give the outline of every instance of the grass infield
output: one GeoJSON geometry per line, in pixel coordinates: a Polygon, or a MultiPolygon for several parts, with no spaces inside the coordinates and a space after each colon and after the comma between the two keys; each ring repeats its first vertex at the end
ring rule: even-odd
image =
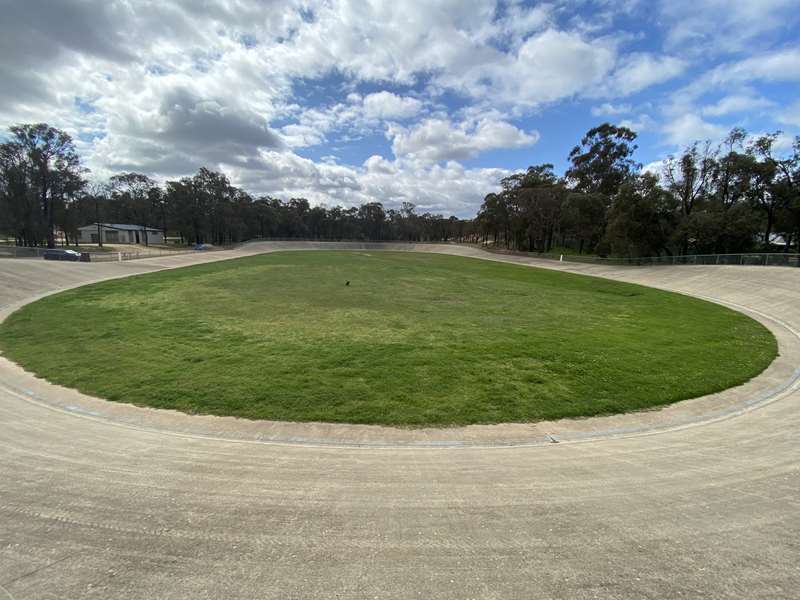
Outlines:
{"type": "Polygon", "coordinates": [[[775,339],[765,327],[744,315],[704,301],[639,286],[521,266],[442,255],[395,252],[304,251],[275,253],[104,282],[53,295],[22,308],[0,325],[0,349],[9,358],[48,380],[111,400],[186,411],[260,419],[388,424],[417,426],[529,421],[622,412],[650,407],[711,393],[745,382],[762,371],[778,353],[775,339]]]}

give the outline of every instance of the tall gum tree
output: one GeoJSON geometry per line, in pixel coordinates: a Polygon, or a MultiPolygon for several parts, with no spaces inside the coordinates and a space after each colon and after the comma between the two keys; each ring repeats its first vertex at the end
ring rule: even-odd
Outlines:
{"type": "Polygon", "coordinates": [[[586,193],[600,193],[610,199],[616,194],[623,182],[638,171],[642,165],[631,158],[638,147],[634,142],[637,137],[636,133],[628,128],[605,123],[588,131],[577,146],[573,148],[569,155],[571,166],[565,173],[566,179],[573,185],[575,190],[586,193]]]}
{"type": "Polygon", "coordinates": [[[69,191],[74,192],[73,188],[79,188],[83,185],[81,175],[82,171],[79,158],[72,139],[67,133],[43,123],[18,125],[10,127],[11,137],[9,144],[15,144],[26,160],[30,175],[30,184],[38,193],[42,222],[47,248],[55,248],[54,214],[55,192],[63,193],[67,188],[63,182],[70,182],[69,191]]]}

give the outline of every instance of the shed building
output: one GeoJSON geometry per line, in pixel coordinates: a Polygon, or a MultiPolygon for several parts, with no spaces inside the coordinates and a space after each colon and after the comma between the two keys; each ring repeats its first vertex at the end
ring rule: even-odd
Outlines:
{"type": "Polygon", "coordinates": [[[79,243],[98,243],[102,237],[102,242],[110,244],[145,244],[145,239],[148,244],[164,244],[164,235],[161,230],[138,225],[126,224],[94,223],[79,228],[79,243]]]}

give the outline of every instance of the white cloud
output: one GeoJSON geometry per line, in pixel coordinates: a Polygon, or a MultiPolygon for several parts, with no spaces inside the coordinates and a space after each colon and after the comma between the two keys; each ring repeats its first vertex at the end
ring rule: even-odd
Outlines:
{"type": "Polygon", "coordinates": [[[659,159],[646,164],[642,167],[641,171],[645,173],[650,173],[654,175],[661,176],[664,170],[665,164],[665,159],[659,159]]]}
{"type": "Polygon", "coordinates": [[[649,130],[654,128],[655,124],[654,120],[648,114],[641,114],[636,117],[627,119],[622,119],[619,123],[620,126],[625,127],[639,133],[649,130]]]}
{"type": "Polygon", "coordinates": [[[778,114],[778,118],[780,122],[789,125],[800,128],[800,101],[797,101],[787,107],[778,114]]]}
{"type": "MultiPolygon", "coordinates": [[[[545,103],[572,96],[599,83],[611,70],[616,59],[614,47],[605,42],[588,42],[578,35],[549,28],[542,33],[530,38],[522,45],[510,64],[501,66],[488,74],[499,88],[500,96],[519,103],[534,105],[545,103]]],[[[491,87],[485,91],[491,94],[491,87]]]]}
{"type": "Polygon", "coordinates": [[[458,0],[397,2],[388,0],[377,0],[369,3],[347,1],[318,3],[313,9],[313,22],[303,24],[289,43],[278,49],[286,66],[304,74],[310,71],[336,68],[359,79],[410,84],[416,80],[418,74],[446,67],[457,69],[467,64],[481,45],[474,34],[493,21],[495,1],[485,0],[465,3],[458,0]]]}
{"type": "Polygon", "coordinates": [[[764,53],[745,59],[720,65],[713,70],[709,78],[711,84],[717,85],[761,80],[768,81],[800,81],[800,48],[788,48],[781,50],[764,53]]]}
{"type": "Polygon", "coordinates": [[[381,91],[381,92],[370,94],[363,98],[363,106],[365,117],[372,119],[406,119],[414,116],[419,113],[422,108],[422,102],[414,98],[408,97],[402,97],[387,91],[381,91]]]}
{"type": "Polygon", "coordinates": [[[407,157],[418,160],[429,161],[456,160],[471,158],[486,150],[500,148],[512,148],[534,145],[538,140],[540,135],[536,131],[527,133],[507,122],[493,119],[481,119],[474,123],[465,123],[455,125],[445,118],[429,118],[410,128],[390,126],[386,134],[392,141],[392,149],[396,157],[407,157]]]}
{"type": "Polygon", "coordinates": [[[517,4],[512,4],[506,7],[506,12],[497,24],[499,35],[506,39],[519,39],[553,24],[553,6],[542,4],[530,7],[517,4]]]}
{"type": "Polygon", "coordinates": [[[750,121],[757,123],[763,112],[769,108],[766,118],[780,118],[778,104],[758,94],[756,84],[763,82],[776,83],[800,81],[800,49],[784,48],[775,51],[765,52],[741,60],[725,62],[695,77],[692,83],[671,93],[661,109],[666,144],[682,144],[704,139],[718,140],[734,126],[747,125],[750,121]],[[718,119],[727,117],[725,125],[708,122],[709,118],[718,119]],[[711,103],[704,99],[712,94],[717,100],[711,103]]]}
{"type": "Polygon", "coordinates": [[[325,141],[325,131],[306,124],[293,123],[283,126],[280,130],[284,143],[292,148],[298,148],[319,145],[325,141]]]}
{"type": "Polygon", "coordinates": [[[594,116],[614,116],[629,113],[633,110],[631,104],[622,104],[616,105],[609,103],[604,103],[602,104],[591,108],[591,114],[594,116]]]}
{"type": "Polygon", "coordinates": [[[347,94],[346,103],[339,103],[326,107],[302,109],[298,107],[297,121],[283,126],[280,130],[284,142],[290,147],[295,148],[319,145],[327,141],[327,136],[332,132],[347,132],[342,134],[352,140],[383,130],[382,122],[386,120],[400,121],[409,119],[423,110],[423,103],[415,98],[396,95],[390,92],[383,91],[365,96],[355,93],[347,94]]]}
{"type": "Polygon", "coordinates": [[[728,128],[719,125],[706,122],[702,118],[695,114],[685,114],[666,124],[663,129],[669,143],[680,146],[686,145],[697,141],[708,140],[715,141],[720,139],[728,133],[728,128]]]}
{"type": "Polygon", "coordinates": [[[467,96],[495,106],[511,107],[515,110],[533,108],[577,95],[598,85],[614,66],[617,56],[615,43],[608,39],[586,39],[579,34],[551,27],[510,44],[509,50],[504,52],[490,45],[475,47],[467,54],[457,57],[448,65],[435,71],[430,86],[433,91],[455,90],[467,96]]]}
{"type": "Polygon", "coordinates": [[[379,155],[371,155],[363,164],[363,165],[367,172],[391,174],[397,173],[398,169],[397,164],[384,158],[379,155]]]}
{"type": "Polygon", "coordinates": [[[606,90],[606,94],[626,96],[640,91],[652,85],[665,82],[681,74],[687,68],[687,62],[671,56],[657,56],[647,53],[635,53],[624,57],[614,72],[612,79],[606,90]]]}
{"type": "Polygon", "coordinates": [[[657,8],[660,18],[668,27],[666,46],[675,50],[708,58],[710,54],[736,52],[752,48],[758,38],[782,28],[790,28],[798,22],[797,0],[759,0],[755,1],[707,0],[661,0],[657,8]]]}
{"type": "Polygon", "coordinates": [[[317,163],[288,152],[263,151],[260,160],[263,165],[259,171],[233,168],[227,171],[234,182],[256,192],[285,198],[304,197],[314,204],[353,206],[372,201],[382,202],[385,206],[397,208],[405,201],[416,204],[419,211],[439,212],[471,217],[487,192],[498,189],[500,179],[510,174],[509,170],[487,168],[467,169],[453,160],[443,164],[424,164],[415,162],[391,161],[376,155],[369,158],[359,167],[325,163],[317,163]]]}
{"type": "Polygon", "coordinates": [[[706,106],[702,108],[702,114],[707,116],[716,117],[732,114],[758,111],[764,109],[773,107],[774,103],[765,98],[748,94],[733,94],[724,97],[714,104],[706,106]]]}

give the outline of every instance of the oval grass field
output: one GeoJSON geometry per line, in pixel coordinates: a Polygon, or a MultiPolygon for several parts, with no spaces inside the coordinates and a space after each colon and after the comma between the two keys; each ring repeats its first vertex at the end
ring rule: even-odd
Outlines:
{"type": "Polygon", "coordinates": [[[777,354],[776,340],[765,327],[744,315],[704,301],[644,287],[552,271],[453,256],[399,252],[299,251],[275,253],[109,281],[53,295],[23,307],[0,325],[0,349],[9,358],[50,381],[111,400],[184,411],[260,419],[413,425],[445,425],[529,421],[625,412],[712,393],[744,382],[761,372],[777,354]]]}

